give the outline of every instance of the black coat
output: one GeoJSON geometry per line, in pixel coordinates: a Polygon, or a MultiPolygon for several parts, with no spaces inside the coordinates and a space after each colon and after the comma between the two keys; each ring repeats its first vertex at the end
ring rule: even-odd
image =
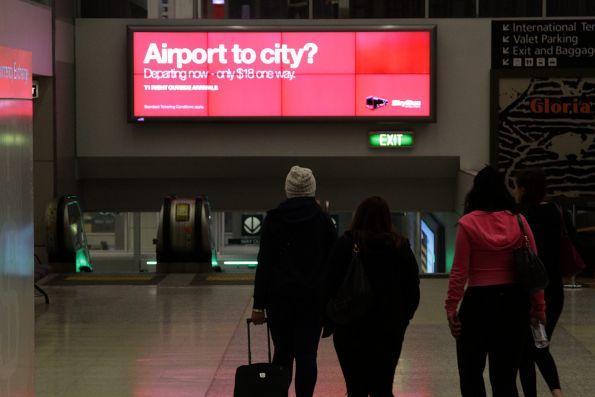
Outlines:
{"type": "Polygon", "coordinates": [[[326,266],[329,253],[336,239],[336,229],[327,213],[323,211],[312,197],[300,197],[287,200],[268,212],[263,224],[254,289],[254,308],[266,308],[272,304],[287,301],[307,305],[322,305],[321,301],[327,272],[326,266]]]}
{"type": "MultiPolygon", "coordinates": [[[[359,243],[360,253],[366,275],[369,280],[374,297],[373,305],[367,316],[366,322],[378,327],[389,326],[406,327],[409,321],[413,316],[419,304],[420,295],[419,282],[419,271],[417,262],[407,239],[398,236],[397,243],[390,235],[382,234],[359,243]]],[[[354,240],[351,233],[347,231],[337,242],[329,258],[330,268],[327,284],[328,298],[335,295],[344,278],[352,257],[354,240]]],[[[327,322],[325,334],[332,332],[333,325],[327,322]]]]}

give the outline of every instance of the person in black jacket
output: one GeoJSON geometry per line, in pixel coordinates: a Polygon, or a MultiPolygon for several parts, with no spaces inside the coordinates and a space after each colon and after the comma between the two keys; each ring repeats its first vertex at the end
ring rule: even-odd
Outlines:
{"type": "Polygon", "coordinates": [[[263,224],[257,268],[255,278],[252,319],[256,325],[265,322],[265,314],[270,328],[274,346],[273,363],[286,367],[292,372],[294,359],[296,364],[295,383],[296,397],[312,397],[317,378],[317,353],[323,322],[323,293],[328,255],[336,239],[336,229],[327,213],[323,211],[315,200],[316,182],[311,169],[293,166],[287,176],[285,186],[287,200],[268,212],[263,224]]]}
{"type": "Polygon", "coordinates": [[[379,197],[370,197],[363,201],[356,210],[351,227],[337,242],[330,256],[330,273],[328,279],[328,296],[334,296],[345,277],[349,265],[352,259],[356,242],[372,292],[373,299],[369,309],[362,319],[350,324],[326,324],[323,336],[327,336],[332,333],[335,348],[345,380],[348,397],[372,396],[377,397],[391,397],[395,372],[400,355],[406,329],[418,306],[420,297],[418,267],[417,262],[407,240],[395,232],[392,225],[389,207],[385,200],[379,197]]]}
{"type": "MultiPolygon", "coordinates": [[[[529,168],[518,171],[515,175],[515,188],[513,192],[520,209],[530,226],[536,242],[538,255],[545,267],[548,273],[549,282],[544,291],[546,306],[546,332],[550,340],[563,308],[564,300],[563,281],[561,271],[561,251],[562,217],[560,211],[555,203],[544,201],[546,193],[546,177],[544,171],[538,168],[529,168]]],[[[521,383],[525,397],[537,397],[535,363],[540,370],[554,397],[562,397],[560,382],[556,365],[549,347],[536,349],[533,339],[528,329],[527,336],[527,341],[521,365],[519,370],[521,383]]]]}

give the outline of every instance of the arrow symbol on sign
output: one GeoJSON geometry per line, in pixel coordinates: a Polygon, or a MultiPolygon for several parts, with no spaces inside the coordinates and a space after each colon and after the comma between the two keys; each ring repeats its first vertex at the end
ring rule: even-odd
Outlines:
{"type": "Polygon", "coordinates": [[[506,55],[509,54],[509,47],[504,47],[502,51],[502,53],[506,55]]]}
{"type": "Polygon", "coordinates": [[[261,222],[259,218],[255,217],[249,217],[245,219],[243,226],[245,231],[250,234],[256,234],[260,231],[261,227],[261,222]]]}
{"type": "Polygon", "coordinates": [[[505,24],[504,26],[503,24],[503,31],[508,31],[510,30],[510,26],[509,24],[505,24]]]}
{"type": "Polygon", "coordinates": [[[503,66],[509,66],[509,61],[508,59],[504,59],[502,62],[503,66]]]}
{"type": "Polygon", "coordinates": [[[509,36],[503,36],[502,42],[505,43],[509,43],[509,36]]]}

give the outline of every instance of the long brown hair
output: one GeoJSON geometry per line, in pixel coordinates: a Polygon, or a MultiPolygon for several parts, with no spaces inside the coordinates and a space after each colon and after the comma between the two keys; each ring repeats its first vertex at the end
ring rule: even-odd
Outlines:
{"type": "Polygon", "coordinates": [[[356,211],[352,221],[350,230],[353,234],[354,240],[363,243],[368,239],[377,236],[386,236],[392,239],[398,247],[402,241],[404,239],[396,233],[392,224],[390,210],[388,204],[383,198],[376,196],[372,196],[362,201],[356,211]]]}
{"type": "Polygon", "coordinates": [[[515,184],[519,187],[524,189],[524,193],[521,198],[520,202],[521,206],[536,205],[543,201],[546,195],[547,187],[546,176],[544,170],[541,168],[526,168],[518,171],[514,174],[515,184]]]}

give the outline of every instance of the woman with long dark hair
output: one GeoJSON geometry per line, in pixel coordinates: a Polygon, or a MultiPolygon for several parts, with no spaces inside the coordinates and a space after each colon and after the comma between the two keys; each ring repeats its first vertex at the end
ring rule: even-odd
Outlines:
{"type": "MultiPolygon", "coordinates": [[[[549,283],[545,290],[545,299],[547,303],[546,314],[547,321],[545,325],[546,332],[550,341],[563,308],[564,300],[563,282],[561,271],[561,253],[562,217],[560,211],[555,203],[544,201],[546,194],[546,176],[543,170],[539,168],[531,168],[518,171],[515,175],[515,188],[513,192],[521,213],[525,216],[533,232],[539,256],[548,273],[549,283]]],[[[535,363],[549,387],[553,396],[558,397],[562,396],[557,368],[549,347],[536,349],[529,331],[527,331],[527,341],[520,370],[520,376],[524,397],[537,397],[535,363]]]]}
{"type": "MultiPolygon", "coordinates": [[[[543,290],[529,296],[515,280],[512,251],[523,243],[523,238],[518,219],[514,212],[515,203],[505,186],[502,175],[490,167],[485,167],[475,177],[472,189],[467,195],[465,203],[465,214],[460,218],[456,237],[455,252],[445,306],[450,329],[456,340],[457,357],[462,397],[480,397],[487,396],[483,376],[487,358],[489,362],[489,376],[493,397],[517,397],[516,381],[530,316],[545,321],[543,290]]],[[[534,251],[535,245],[531,231],[525,219],[519,216],[534,251]]]]}
{"type": "Polygon", "coordinates": [[[350,228],[336,243],[330,257],[330,269],[328,291],[331,297],[335,294],[344,279],[356,246],[369,282],[373,298],[368,310],[361,319],[353,323],[339,325],[330,323],[325,326],[324,337],[332,333],[335,348],[346,383],[348,397],[392,397],[393,381],[406,329],[419,304],[419,283],[418,266],[407,239],[395,232],[391,220],[389,207],[385,200],[379,197],[371,197],[366,199],[358,206],[350,228]]]}

